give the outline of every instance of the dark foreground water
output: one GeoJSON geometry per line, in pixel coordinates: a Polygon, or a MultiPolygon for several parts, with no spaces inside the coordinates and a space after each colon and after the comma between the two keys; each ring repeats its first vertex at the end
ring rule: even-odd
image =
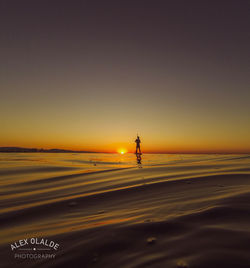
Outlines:
{"type": "Polygon", "coordinates": [[[137,164],[135,155],[101,154],[1,153],[0,158],[0,247],[1,266],[6,267],[214,267],[250,267],[250,157],[246,155],[157,155],[143,154],[141,166],[137,164]]]}

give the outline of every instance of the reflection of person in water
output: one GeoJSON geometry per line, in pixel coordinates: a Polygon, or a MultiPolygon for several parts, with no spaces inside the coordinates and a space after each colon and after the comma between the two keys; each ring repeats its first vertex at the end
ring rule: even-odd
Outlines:
{"type": "Polygon", "coordinates": [[[142,161],[141,156],[141,154],[136,154],[137,156],[137,163],[140,164],[141,164],[141,159],[142,161]]]}
{"type": "Polygon", "coordinates": [[[141,150],[140,145],[141,142],[139,137],[137,134],[137,139],[135,140],[136,144],[136,154],[141,154],[141,150]]]}

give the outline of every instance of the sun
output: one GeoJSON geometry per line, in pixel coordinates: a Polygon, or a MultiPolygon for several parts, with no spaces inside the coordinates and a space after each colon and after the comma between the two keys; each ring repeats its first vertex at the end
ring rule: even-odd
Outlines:
{"type": "Polygon", "coordinates": [[[124,155],[126,152],[127,154],[127,149],[123,148],[119,148],[117,151],[118,153],[124,155]]]}

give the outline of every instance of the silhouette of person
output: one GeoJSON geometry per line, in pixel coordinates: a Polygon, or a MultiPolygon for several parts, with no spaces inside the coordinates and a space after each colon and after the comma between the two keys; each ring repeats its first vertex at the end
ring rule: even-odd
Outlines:
{"type": "Polygon", "coordinates": [[[135,140],[136,144],[136,154],[141,154],[141,150],[140,145],[141,142],[139,137],[137,134],[137,139],[135,140]]]}

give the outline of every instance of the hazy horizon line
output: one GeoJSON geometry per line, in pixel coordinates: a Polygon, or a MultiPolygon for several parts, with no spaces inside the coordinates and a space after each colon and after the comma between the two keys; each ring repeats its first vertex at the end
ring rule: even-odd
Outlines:
{"type": "MultiPolygon", "coordinates": [[[[191,151],[146,151],[148,150],[141,152],[144,154],[250,154],[250,151],[205,151],[207,150],[201,151],[195,151],[197,150],[191,151]]],[[[55,148],[45,148],[29,147],[11,146],[0,146],[0,150],[4,148],[12,148],[32,150],[39,150],[36,152],[42,152],[42,150],[47,151],[52,150],[65,151],[65,153],[69,152],[82,153],[95,153],[120,154],[119,152],[115,151],[107,151],[87,150],[77,150],[73,149],[55,148]]],[[[125,153],[133,154],[136,152],[134,152],[129,151],[125,153]]],[[[15,150],[11,152],[15,153],[15,150]]],[[[3,152],[7,152],[9,151],[5,151],[3,152]]],[[[35,152],[37,151],[32,151],[35,152]]]]}

